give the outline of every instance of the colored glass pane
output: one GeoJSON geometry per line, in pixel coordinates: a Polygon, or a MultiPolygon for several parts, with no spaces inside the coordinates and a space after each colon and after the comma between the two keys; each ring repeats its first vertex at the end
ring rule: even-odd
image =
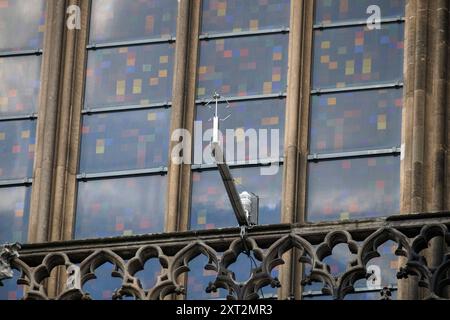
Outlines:
{"type": "MultiPolygon", "coordinates": [[[[193,178],[191,216],[191,229],[211,229],[227,227],[235,227],[238,225],[236,220],[224,186],[218,171],[212,170],[213,171],[193,172],[193,178]]],[[[238,192],[249,191],[259,196],[259,224],[263,225],[280,223],[282,178],[283,167],[279,167],[275,175],[262,175],[261,168],[255,167],[251,168],[236,168],[231,170],[238,192]]]]}
{"type": "Polygon", "coordinates": [[[197,97],[209,97],[216,91],[226,97],[286,92],[286,82],[288,50],[288,36],[283,34],[272,35],[202,41],[198,74],[197,97]]]}
{"type": "Polygon", "coordinates": [[[400,145],[402,106],[402,90],[390,89],[389,90],[367,91],[358,91],[312,96],[310,144],[310,153],[328,153],[360,150],[390,148],[400,145]]]}
{"type": "Polygon", "coordinates": [[[404,24],[394,24],[383,24],[379,30],[370,30],[366,27],[359,26],[336,29],[315,30],[313,78],[313,89],[342,88],[364,85],[390,83],[402,80],[404,37],[404,24]]]}
{"type": "Polygon", "coordinates": [[[337,220],[357,219],[391,215],[399,212],[399,179],[400,163],[397,156],[361,158],[328,161],[310,162],[309,167],[309,174],[307,212],[307,217],[310,222],[337,220]]]}
{"type": "Polygon", "coordinates": [[[274,28],[289,27],[290,7],[290,0],[204,0],[202,14],[202,31],[205,33],[217,33],[228,32],[251,31],[274,28]]]}
{"type": "Polygon", "coordinates": [[[35,138],[36,134],[35,129],[36,128],[35,121],[25,120],[20,121],[0,121],[0,180],[10,180],[24,178],[32,176],[33,162],[35,150],[35,138]]]}
{"type": "Polygon", "coordinates": [[[13,243],[17,242],[22,243],[26,242],[28,237],[29,204],[31,189],[27,187],[1,187],[0,190],[0,243],[13,243]]]}
{"type": "Polygon", "coordinates": [[[15,57],[10,57],[0,58],[0,117],[23,115],[28,115],[37,111],[40,86],[41,57],[37,56],[19,56],[15,57]]]}
{"type": "MultiPolygon", "coordinates": [[[[219,115],[224,118],[228,117],[226,120],[220,123],[220,128],[223,138],[223,148],[226,155],[227,162],[263,159],[278,159],[283,156],[285,113],[285,99],[277,99],[275,100],[257,100],[231,103],[229,107],[225,104],[219,104],[219,115]],[[229,138],[235,137],[233,139],[227,139],[227,129],[229,138]],[[275,148],[278,144],[279,148],[275,148]]],[[[210,120],[213,114],[212,110],[199,104],[197,107],[197,121],[201,121],[202,130],[205,140],[202,145],[197,143],[195,145],[195,153],[202,155],[203,151],[210,145],[210,139],[205,134],[206,130],[212,130],[212,123],[210,120]],[[199,147],[203,147],[201,151],[199,147]]],[[[202,139],[202,137],[196,137],[196,139],[202,139]]]]}
{"type": "Polygon", "coordinates": [[[162,44],[113,48],[89,51],[86,80],[86,89],[85,108],[95,108],[130,105],[145,105],[171,101],[174,45],[162,44]]]}
{"type": "Polygon", "coordinates": [[[175,36],[178,4],[178,0],[147,0],[143,1],[109,0],[94,0],[92,3],[92,9],[90,31],[90,43],[99,43],[123,41],[137,40],[175,36]]]}
{"type": "Polygon", "coordinates": [[[97,238],[162,232],[164,227],[164,201],[166,189],[166,177],[157,175],[153,176],[100,180],[78,183],[78,195],[75,238],[97,238]]]}
{"type": "Polygon", "coordinates": [[[142,110],[88,115],[83,118],[80,166],[80,172],[91,173],[138,169],[155,168],[167,165],[170,118],[170,112],[166,109],[148,109],[142,110]]]}
{"type": "Polygon", "coordinates": [[[316,24],[325,24],[361,21],[365,21],[371,17],[374,13],[373,9],[369,7],[376,5],[380,8],[380,19],[390,19],[404,16],[405,0],[316,0],[315,21],[316,24]]]}
{"type": "Polygon", "coordinates": [[[46,0],[13,0],[0,0],[0,52],[25,50],[29,50],[42,48],[43,36],[45,28],[45,10],[46,0]]]}

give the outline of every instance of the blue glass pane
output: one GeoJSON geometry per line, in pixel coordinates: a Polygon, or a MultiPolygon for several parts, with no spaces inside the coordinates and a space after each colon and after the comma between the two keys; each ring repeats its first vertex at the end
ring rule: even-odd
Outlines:
{"type": "Polygon", "coordinates": [[[13,51],[33,49],[37,49],[42,47],[43,38],[43,34],[45,27],[45,8],[46,0],[4,0],[0,2],[0,51],[13,51]]]}
{"type": "Polygon", "coordinates": [[[288,48],[288,36],[283,34],[260,36],[201,41],[200,63],[198,73],[197,97],[210,97],[215,91],[227,97],[278,93],[286,91],[288,48]]]}
{"type": "MultiPolygon", "coordinates": [[[[219,115],[224,118],[230,116],[226,120],[220,123],[220,130],[223,136],[223,149],[226,154],[227,162],[250,160],[279,158],[283,156],[284,144],[285,108],[286,99],[278,99],[274,100],[263,100],[239,102],[235,102],[231,103],[228,109],[226,104],[219,104],[219,115]],[[278,139],[272,139],[273,130],[278,130],[278,139]],[[270,147],[277,144],[279,145],[278,154],[270,147]],[[227,140],[227,130],[232,130],[229,135],[235,139],[227,140]],[[251,142],[252,148],[249,147],[251,142]],[[239,151],[240,150],[245,150],[245,152],[239,151]]],[[[198,104],[197,109],[197,121],[201,121],[202,131],[203,137],[196,136],[196,140],[204,138],[201,151],[199,145],[195,144],[195,153],[203,154],[203,150],[210,145],[210,140],[205,136],[206,130],[212,130],[212,123],[210,120],[213,115],[213,110],[198,104]]]]}
{"type": "Polygon", "coordinates": [[[129,105],[145,105],[171,101],[172,89],[174,44],[154,44],[150,45],[125,47],[89,51],[86,80],[86,91],[85,108],[96,108],[129,105]]]}
{"type": "Polygon", "coordinates": [[[90,43],[99,43],[119,41],[125,41],[165,37],[170,35],[175,36],[178,4],[178,0],[153,0],[137,1],[115,0],[94,0],[92,3],[92,9],[90,29],[90,43]]]}
{"type": "Polygon", "coordinates": [[[144,110],[90,115],[83,118],[81,153],[80,162],[80,172],[90,173],[136,169],[155,168],[167,165],[170,119],[170,112],[166,109],[144,110]]]}
{"type": "Polygon", "coordinates": [[[31,192],[31,188],[25,187],[0,187],[0,243],[14,243],[16,242],[23,243],[27,242],[28,234],[29,208],[29,204],[31,192]]]}
{"type": "Polygon", "coordinates": [[[290,11],[290,0],[204,0],[202,14],[202,32],[207,33],[238,32],[239,31],[255,31],[263,29],[289,27],[290,11]]]}
{"type": "Polygon", "coordinates": [[[21,56],[19,57],[12,57],[0,58],[0,117],[22,115],[28,115],[37,111],[40,86],[41,56],[21,56]]]}
{"type": "MultiPolygon", "coordinates": [[[[218,171],[193,172],[193,178],[191,216],[191,229],[210,229],[228,227],[235,227],[238,225],[222,181],[218,171]]],[[[238,192],[249,191],[259,196],[259,224],[263,225],[280,223],[281,219],[281,204],[282,174],[283,168],[279,166],[277,174],[273,175],[261,175],[260,168],[255,167],[253,168],[239,168],[230,170],[237,186],[238,192]]]]}
{"type": "Polygon", "coordinates": [[[0,301],[5,300],[19,300],[23,298],[25,289],[23,285],[19,285],[18,286],[17,281],[20,277],[20,272],[16,270],[12,270],[14,271],[14,275],[12,279],[3,280],[3,286],[0,286],[0,301]]]}
{"type": "Polygon", "coordinates": [[[112,300],[113,295],[115,291],[121,287],[122,283],[122,278],[115,278],[111,275],[114,270],[114,266],[110,263],[105,263],[95,271],[96,279],[91,280],[84,284],[83,291],[89,294],[93,300],[112,300]]]}
{"type": "Polygon", "coordinates": [[[78,195],[75,236],[77,239],[84,238],[94,238],[162,232],[164,227],[165,199],[167,178],[163,176],[151,176],[115,179],[100,180],[78,183],[78,195]]]}
{"type": "Polygon", "coordinates": [[[401,17],[404,15],[405,4],[405,0],[315,0],[315,24],[326,24],[340,22],[340,23],[345,22],[366,21],[373,14],[372,10],[368,15],[367,11],[370,6],[375,5],[381,9],[381,19],[385,19],[401,17]]]}
{"type": "Polygon", "coordinates": [[[313,80],[313,88],[342,88],[354,86],[396,82],[401,80],[403,76],[402,72],[403,68],[404,26],[400,24],[383,24],[380,30],[370,30],[366,27],[361,26],[336,29],[315,30],[313,80]]]}
{"type": "Polygon", "coordinates": [[[309,163],[309,172],[307,212],[308,221],[314,222],[321,221],[356,219],[391,215],[399,212],[399,205],[400,161],[399,157],[390,156],[388,157],[364,158],[315,162],[309,163]]]}
{"type": "Polygon", "coordinates": [[[33,164],[35,149],[36,131],[35,133],[36,125],[35,121],[25,120],[21,121],[0,121],[0,180],[8,180],[24,178],[32,176],[33,164]]]}
{"type": "Polygon", "coordinates": [[[402,108],[403,104],[402,98],[403,90],[391,90],[365,91],[329,94],[312,97],[310,147],[310,153],[326,153],[385,148],[390,148],[400,145],[402,108]]]}

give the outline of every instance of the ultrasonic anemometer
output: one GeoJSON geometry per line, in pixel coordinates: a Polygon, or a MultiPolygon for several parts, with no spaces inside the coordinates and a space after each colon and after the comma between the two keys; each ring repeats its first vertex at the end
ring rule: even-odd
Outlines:
{"type": "MultiPolygon", "coordinates": [[[[213,137],[211,143],[211,147],[212,155],[217,165],[236,218],[241,229],[241,236],[243,239],[246,235],[247,229],[250,228],[258,223],[259,206],[259,200],[258,196],[250,192],[245,191],[239,194],[237,190],[236,185],[225,158],[223,150],[220,144],[219,125],[219,121],[224,121],[230,117],[230,115],[223,119],[219,119],[218,112],[219,99],[223,98],[217,92],[213,95],[213,99],[206,104],[209,108],[212,101],[215,101],[215,110],[213,120],[213,137]]],[[[225,99],[228,108],[231,104],[225,99]]]]}

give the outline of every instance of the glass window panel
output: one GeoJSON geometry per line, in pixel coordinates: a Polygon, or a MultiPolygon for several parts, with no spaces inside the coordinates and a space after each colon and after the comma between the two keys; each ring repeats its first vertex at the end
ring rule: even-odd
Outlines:
{"type": "Polygon", "coordinates": [[[37,49],[42,47],[43,35],[45,27],[45,0],[16,0],[12,1],[4,0],[0,2],[0,52],[37,49]]]}
{"type": "Polygon", "coordinates": [[[350,92],[320,95],[312,97],[312,105],[310,147],[311,153],[327,153],[371,149],[390,148],[400,145],[402,107],[403,103],[402,98],[403,90],[393,90],[366,91],[350,92]]]}
{"type": "MultiPolygon", "coordinates": [[[[232,157],[227,155],[227,162],[264,159],[272,158],[279,158],[283,156],[284,144],[285,106],[286,99],[278,99],[274,100],[257,100],[231,103],[229,109],[226,104],[219,104],[219,115],[223,118],[229,115],[231,116],[220,124],[220,129],[223,136],[223,144],[225,152],[229,151],[229,155],[233,155],[232,157]],[[226,136],[228,129],[233,129],[235,137],[234,141],[227,141],[226,136]],[[279,137],[278,141],[272,141],[271,134],[271,130],[279,130],[279,137]],[[256,154],[250,154],[249,146],[251,140],[257,149],[256,154]],[[271,147],[277,145],[274,143],[279,143],[278,155],[273,155],[271,147]],[[254,139],[245,138],[245,134],[248,129],[248,136],[254,130],[254,139]],[[245,157],[242,152],[238,152],[238,148],[242,149],[245,148],[245,157]],[[267,130],[267,132],[260,132],[261,129],[267,130]]],[[[202,133],[204,134],[208,129],[212,129],[212,121],[208,121],[212,118],[213,111],[207,107],[198,104],[197,109],[197,121],[202,121],[202,133]]],[[[195,152],[202,153],[211,141],[203,141],[203,150],[198,150],[197,143],[195,152]]]]}
{"type": "Polygon", "coordinates": [[[162,232],[164,227],[165,197],[167,180],[165,176],[149,176],[80,182],[78,186],[78,199],[75,237],[78,239],[83,238],[96,238],[162,232]]]}
{"type": "Polygon", "coordinates": [[[203,0],[202,22],[202,32],[209,33],[235,32],[244,31],[255,31],[265,29],[285,27],[289,27],[290,11],[290,0],[203,0]]]}
{"type": "Polygon", "coordinates": [[[284,92],[286,88],[286,76],[288,52],[288,35],[272,35],[202,41],[201,45],[200,64],[198,71],[199,77],[197,89],[197,97],[209,97],[216,91],[227,97],[234,96],[243,96],[259,94],[268,94],[284,92]]]}
{"type": "Polygon", "coordinates": [[[361,158],[341,160],[313,162],[309,163],[308,208],[308,220],[312,222],[322,221],[356,219],[391,215],[399,212],[399,176],[400,164],[399,157],[390,156],[386,157],[361,158]]]}
{"type": "Polygon", "coordinates": [[[380,7],[381,11],[381,18],[384,19],[395,18],[404,16],[405,0],[316,0],[315,24],[324,24],[361,21],[366,21],[373,13],[368,14],[367,9],[372,5],[376,5],[380,7]]]}
{"type": "Polygon", "coordinates": [[[36,126],[34,121],[25,120],[21,121],[0,121],[0,180],[8,180],[24,178],[32,176],[33,164],[35,149],[36,132],[35,131],[36,126]]]}
{"type": "Polygon", "coordinates": [[[0,243],[13,243],[17,242],[22,243],[27,242],[28,234],[29,207],[29,203],[31,192],[31,188],[25,187],[0,187],[0,243]]]}
{"type": "Polygon", "coordinates": [[[0,58],[0,117],[21,115],[25,115],[36,112],[38,103],[40,84],[41,56],[21,56],[19,57],[14,57],[0,58]]]}
{"type": "Polygon", "coordinates": [[[18,285],[16,281],[20,278],[21,274],[19,271],[13,269],[14,275],[12,279],[2,280],[4,286],[0,286],[0,301],[8,300],[13,301],[22,299],[24,295],[25,286],[23,285],[18,285]]]}
{"type": "MultiPolygon", "coordinates": [[[[191,229],[210,229],[228,227],[236,227],[238,224],[236,220],[232,209],[224,186],[218,171],[212,170],[213,171],[193,172],[193,178],[191,216],[191,229]]],[[[259,196],[259,224],[263,225],[280,223],[282,178],[283,167],[279,166],[277,175],[261,175],[261,168],[257,167],[249,168],[236,168],[231,170],[237,186],[238,192],[249,191],[259,196]]]]}
{"type": "Polygon", "coordinates": [[[395,82],[402,79],[403,61],[403,49],[404,45],[403,38],[404,28],[403,24],[383,24],[380,30],[370,30],[366,27],[352,27],[336,29],[315,30],[314,59],[314,71],[313,84],[314,88],[340,88],[365,85],[395,82]]]}
{"type": "Polygon", "coordinates": [[[91,108],[130,105],[143,105],[171,101],[172,87],[174,44],[154,44],[152,45],[124,47],[89,51],[86,81],[86,107],[91,108]]]}
{"type": "Polygon", "coordinates": [[[92,4],[92,9],[90,31],[90,43],[98,43],[135,40],[157,38],[175,35],[178,4],[178,0],[147,0],[143,1],[107,0],[94,0],[92,4]]]}
{"type": "Polygon", "coordinates": [[[89,115],[83,117],[82,137],[80,163],[80,172],[90,173],[136,169],[155,168],[167,165],[170,118],[170,111],[166,109],[147,109],[143,110],[89,115]]]}
{"type": "Polygon", "coordinates": [[[108,262],[107,262],[95,270],[96,279],[86,282],[83,287],[83,291],[89,294],[93,300],[112,300],[114,293],[118,289],[122,286],[122,282],[120,278],[114,277],[113,278],[112,273],[115,269],[114,265],[108,262]]]}

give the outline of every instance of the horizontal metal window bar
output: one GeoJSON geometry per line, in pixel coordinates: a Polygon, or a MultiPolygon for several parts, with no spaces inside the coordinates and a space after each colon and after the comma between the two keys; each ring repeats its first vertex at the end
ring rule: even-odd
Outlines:
{"type": "Polygon", "coordinates": [[[138,40],[122,41],[103,43],[92,43],[88,44],[86,48],[89,50],[106,49],[108,48],[125,47],[143,45],[155,44],[164,43],[172,43],[176,41],[176,37],[166,37],[162,38],[144,39],[138,40]]]}
{"type": "Polygon", "coordinates": [[[285,27],[281,28],[277,28],[260,30],[250,31],[252,30],[246,31],[233,32],[217,33],[210,34],[208,33],[202,33],[199,37],[200,40],[209,40],[225,38],[242,37],[252,36],[265,35],[276,34],[283,33],[281,34],[289,33],[290,30],[289,27],[285,27]]]}
{"type": "MultiPolygon", "coordinates": [[[[338,22],[326,24],[315,24],[313,28],[315,29],[313,30],[318,30],[336,28],[349,27],[360,26],[364,26],[368,24],[367,19],[366,20],[362,20],[346,22],[338,22]]],[[[381,19],[380,23],[383,24],[401,23],[405,22],[405,18],[403,17],[395,17],[393,18],[381,19]]]]}
{"type": "MultiPolygon", "coordinates": [[[[219,103],[234,102],[244,101],[257,100],[274,99],[276,98],[283,99],[287,97],[287,94],[284,92],[279,92],[281,93],[267,94],[256,95],[244,96],[240,96],[226,97],[226,99],[222,97],[218,100],[219,103]]],[[[211,101],[210,99],[203,99],[205,98],[196,100],[196,104],[204,104],[204,105],[211,101]]]]}
{"type": "Polygon", "coordinates": [[[318,95],[332,93],[348,92],[357,91],[378,90],[394,88],[398,89],[403,88],[404,84],[402,81],[396,81],[398,82],[382,84],[377,84],[358,86],[354,86],[342,88],[326,88],[328,89],[316,88],[312,90],[311,89],[311,94],[314,95],[318,95]]]}
{"type": "Polygon", "coordinates": [[[154,104],[142,105],[119,106],[115,107],[111,106],[112,107],[96,108],[86,108],[82,110],[82,114],[86,115],[102,113],[108,113],[117,112],[130,111],[137,110],[154,109],[169,108],[172,106],[172,102],[168,101],[167,102],[155,103],[154,104]]]}
{"type": "Polygon", "coordinates": [[[398,155],[402,152],[400,147],[392,147],[394,148],[386,149],[364,150],[360,151],[340,152],[325,154],[312,154],[308,155],[308,160],[311,161],[330,160],[348,158],[364,157],[371,156],[394,155],[398,155]]]}
{"type": "Polygon", "coordinates": [[[12,116],[0,117],[0,122],[5,121],[10,121],[27,120],[36,120],[37,118],[37,114],[30,114],[28,115],[24,115],[12,116]]]}
{"type": "Polygon", "coordinates": [[[32,49],[28,50],[11,51],[7,52],[0,52],[0,58],[7,57],[22,56],[37,55],[41,55],[43,54],[43,50],[41,49],[32,49]]]}
{"type": "Polygon", "coordinates": [[[33,181],[32,178],[24,178],[22,179],[4,180],[0,180],[0,187],[8,187],[25,186],[31,186],[33,181]]]}
{"type": "MultiPolygon", "coordinates": [[[[227,162],[228,166],[231,168],[258,167],[262,167],[269,166],[273,164],[283,165],[284,161],[284,158],[280,158],[278,159],[266,159],[246,161],[227,162]]],[[[194,171],[198,171],[213,170],[217,169],[217,164],[196,164],[191,166],[191,170],[194,171]]]]}
{"type": "Polygon", "coordinates": [[[122,178],[139,176],[152,175],[166,175],[168,171],[168,167],[158,167],[160,168],[144,169],[133,170],[117,171],[108,172],[100,173],[82,173],[77,175],[77,180],[83,181],[105,179],[122,178]]]}
{"type": "MultiPolygon", "coordinates": [[[[365,293],[379,293],[383,288],[384,287],[375,288],[377,289],[372,289],[365,287],[363,288],[354,288],[354,293],[352,294],[365,293]]],[[[320,291],[305,291],[307,292],[303,292],[302,296],[305,297],[331,297],[328,295],[324,294],[320,291]]],[[[390,285],[392,286],[385,286],[389,289],[393,291],[398,291],[398,286],[394,285],[390,285]]]]}

